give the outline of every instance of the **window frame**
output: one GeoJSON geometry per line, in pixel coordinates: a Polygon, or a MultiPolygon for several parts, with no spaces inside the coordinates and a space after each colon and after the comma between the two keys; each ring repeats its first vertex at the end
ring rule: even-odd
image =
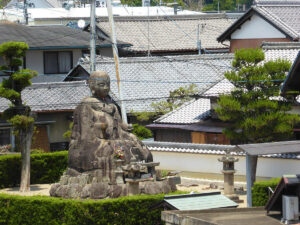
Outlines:
{"type": "Polygon", "coordinates": [[[44,51],[43,54],[43,60],[44,74],[67,74],[69,71],[65,72],[59,72],[59,71],[55,73],[52,73],[46,72],[46,54],[49,53],[56,53],[57,63],[57,69],[58,71],[60,66],[59,61],[59,53],[62,52],[66,53],[70,53],[70,59],[71,61],[70,66],[70,70],[73,68],[73,51],[44,51]]]}

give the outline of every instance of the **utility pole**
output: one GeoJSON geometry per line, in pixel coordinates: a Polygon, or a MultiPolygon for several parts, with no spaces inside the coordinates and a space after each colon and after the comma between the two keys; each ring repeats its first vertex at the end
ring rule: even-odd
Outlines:
{"type": "Polygon", "coordinates": [[[119,61],[118,49],[117,44],[115,29],[114,25],[114,21],[112,11],[112,7],[111,0],[107,0],[107,8],[109,19],[110,26],[111,30],[111,39],[113,52],[115,63],[115,67],[117,80],[118,90],[119,94],[121,111],[123,122],[127,124],[127,116],[126,111],[125,104],[123,100],[123,95],[122,84],[120,81],[119,61]]]}
{"type": "Polygon", "coordinates": [[[198,55],[201,55],[201,47],[200,32],[200,24],[198,24],[197,29],[197,43],[198,55]]]}
{"type": "Polygon", "coordinates": [[[91,73],[95,71],[96,69],[96,47],[95,49],[96,41],[96,28],[95,24],[96,20],[95,15],[95,0],[91,0],[90,11],[90,29],[91,34],[90,45],[90,69],[91,73]]]}
{"type": "Polygon", "coordinates": [[[27,6],[28,8],[27,0],[24,0],[24,8],[23,13],[24,11],[24,17],[25,25],[28,25],[28,15],[27,6]]]}
{"type": "Polygon", "coordinates": [[[147,29],[148,43],[148,57],[150,57],[150,28],[149,13],[149,3],[147,6],[147,12],[148,18],[147,25],[147,29]]]}

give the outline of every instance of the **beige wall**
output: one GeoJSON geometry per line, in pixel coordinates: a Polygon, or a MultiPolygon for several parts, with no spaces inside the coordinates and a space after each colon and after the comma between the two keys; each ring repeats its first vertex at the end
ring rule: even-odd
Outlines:
{"type": "Polygon", "coordinates": [[[230,52],[233,53],[236,49],[247,48],[259,48],[261,45],[263,41],[274,42],[290,42],[290,40],[286,38],[262,38],[258,39],[231,39],[230,42],[230,52]]]}

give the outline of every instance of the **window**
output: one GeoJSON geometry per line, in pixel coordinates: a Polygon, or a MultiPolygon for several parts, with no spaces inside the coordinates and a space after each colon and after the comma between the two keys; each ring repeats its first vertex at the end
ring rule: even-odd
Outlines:
{"type": "Polygon", "coordinates": [[[0,129],[0,146],[5,145],[7,145],[11,143],[11,135],[10,137],[11,132],[9,128],[5,128],[7,129],[0,129]]]}
{"type": "Polygon", "coordinates": [[[52,51],[50,52],[44,52],[44,73],[47,74],[55,74],[68,73],[71,69],[73,67],[72,58],[72,52],[70,51],[62,51],[58,52],[52,51]]]}

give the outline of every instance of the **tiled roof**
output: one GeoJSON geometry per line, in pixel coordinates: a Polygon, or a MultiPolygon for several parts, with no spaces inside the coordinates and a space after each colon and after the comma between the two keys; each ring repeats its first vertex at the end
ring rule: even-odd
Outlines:
{"type": "Polygon", "coordinates": [[[290,39],[299,41],[300,33],[300,1],[279,0],[271,1],[265,0],[260,1],[256,1],[254,5],[238,20],[227,29],[223,34],[218,37],[218,41],[222,42],[222,41],[230,39],[230,35],[252,16],[254,13],[258,14],[282,32],[287,35],[290,39]]]}
{"type": "MultiPolygon", "coordinates": [[[[163,142],[148,142],[144,141],[144,144],[148,147],[150,151],[169,152],[180,153],[205,154],[220,155],[224,155],[226,152],[226,150],[234,150],[230,152],[233,155],[240,156],[244,156],[245,154],[244,152],[238,151],[234,151],[235,146],[233,145],[226,145],[204,144],[197,144],[185,143],[163,142]]],[[[262,157],[267,158],[276,158],[291,159],[300,160],[300,155],[298,154],[270,154],[268,155],[262,155],[262,157]]]]}
{"type": "MultiPolygon", "coordinates": [[[[212,14],[214,15],[204,14],[204,15],[177,17],[163,17],[151,18],[148,23],[147,17],[131,19],[116,19],[115,21],[116,35],[120,40],[131,43],[133,46],[127,49],[137,52],[147,52],[148,48],[148,44],[151,52],[172,51],[184,51],[197,50],[197,28],[200,24],[200,33],[201,47],[207,49],[228,49],[228,43],[221,44],[217,42],[216,38],[238,18],[236,17],[229,17],[223,14],[212,14]],[[149,29],[149,39],[148,36],[148,27],[149,29]]],[[[102,21],[97,25],[108,34],[110,33],[110,27],[108,22],[102,21]]]]}
{"type": "MultiPolygon", "coordinates": [[[[224,72],[229,70],[233,56],[232,54],[214,54],[216,55],[186,56],[158,57],[120,58],[120,79],[122,80],[124,97],[127,112],[133,111],[150,111],[154,109],[150,106],[152,102],[157,102],[165,99],[169,96],[169,92],[174,90],[180,87],[187,86],[194,83],[200,94],[201,93],[207,90],[216,83],[224,79],[224,72]]],[[[115,65],[113,60],[100,58],[97,61],[96,69],[105,71],[110,75],[112,80],[111,85],[112,92],[119,98],[115,74],[115,65]]],[[[89,61],[85,62],[82,62],[81,65],[85,70],[90,71],[90,66],[89,61]]]]}
{"type": "Polygon", "coordinates": [[[265,42],[262,44],[262,48],[265,54],[265,61],[267,61],[279,59],[288,59],[292,64],[300,50],[300,42],[265,42]]]}
{"type": "MultiPolygon", "coordinates": [[[[62,7],[62,4],[60,0],[30,0],[29,3],[33,3],[34,4],[36,8],[57,8],[62,7]]],[[[16,7],[16,5],[21,1],[17,0],[12,0],[5,6],[8,7],[16,7]]]]}
{"type": "MultiPolygon", "coordinates": [[[[191,124],[200,122],[206,119],[210,116],[211,103],[209,98],[202,98],[198,99],[194,99],[184,104],[180,107],[164,115],[158,119],[153,122],[155,123],[179,124],[191,124]]],[[[234,87],[234,85],[230,83],[227,79],[224,79],[219,82],[211,87],[206,91],[201,94],[201,96],[213,97],[222,94],[229,93],[234,87]]]]}
{"type": "MultiPolygon", "coordinates": [[[[178,124],[188,124],[197,123],[209,117],[211,107],[209,99],[201,98],[200,99],[191,101],[186,103],[180,107],[164,115],[158,119],[153,122],[155,123],[178,124]]],[[[300,49],[300,43],[297,42],[293,43],[288,42],[278,43],[265,42],[262,46],[265,53],[266,61],[279,59],[287,59],[293,62],[297,55],[300,49]]],[[[230,93],[235,86],[226,79],[224,79],[210,87],[208,90],[201,93],[201,96],[214,97],[223,94],[230,93]]]]}
{"type": "Polygon", "coordinates": [[[220,95],[221,94],[228,94],[234,89],[234,85],[228,80],[226,78],[217,83],[202,94],[202,96],[215,97],[220,95]]]}
{"type": "Polygon", "coordinates": [[[169,123],[184,124],[188,124],[200,122],[202,120],[206,119],[210,114],[211,105],[210,103],[210,99],[207,99],[201,98],[197,100],[195,99],[184,104],[180,107],[154,121],[156,123],[169,123]]]}
{"type": "MultiPolygon", "coordinates": [[[[25,103],[31,107],[32,111],[38,112],[43,111],[58,111],[73,110],[80,102],[84,97],[90,96],[90,91],[85,81],[81,81],[77,82],[69,82],[47,83],[36,83],[30,86],[23,90],[22,95],[22,99],[25,103]]],[[[0,98],[0,112],[2,112],[8,107],[9,103],[6,99],[0,98]]]]}
{"type": "MultiPolygon", "coordinates": [[[[25,42],[29,45],[30,49],[45,49],[62,47],[71,48],[89,48],[90,40],[90,34],[86,32],[79,30],[70,28],[66,26],[59,25],[41,26],[26,26],[19,24],[8,22],[0,22],[0,44],[10,41],[16,41],[25,42]]],[[[97,46],[104,45],[110,45],[110,42],[106,41],[97,41],[97,46]]]]}

